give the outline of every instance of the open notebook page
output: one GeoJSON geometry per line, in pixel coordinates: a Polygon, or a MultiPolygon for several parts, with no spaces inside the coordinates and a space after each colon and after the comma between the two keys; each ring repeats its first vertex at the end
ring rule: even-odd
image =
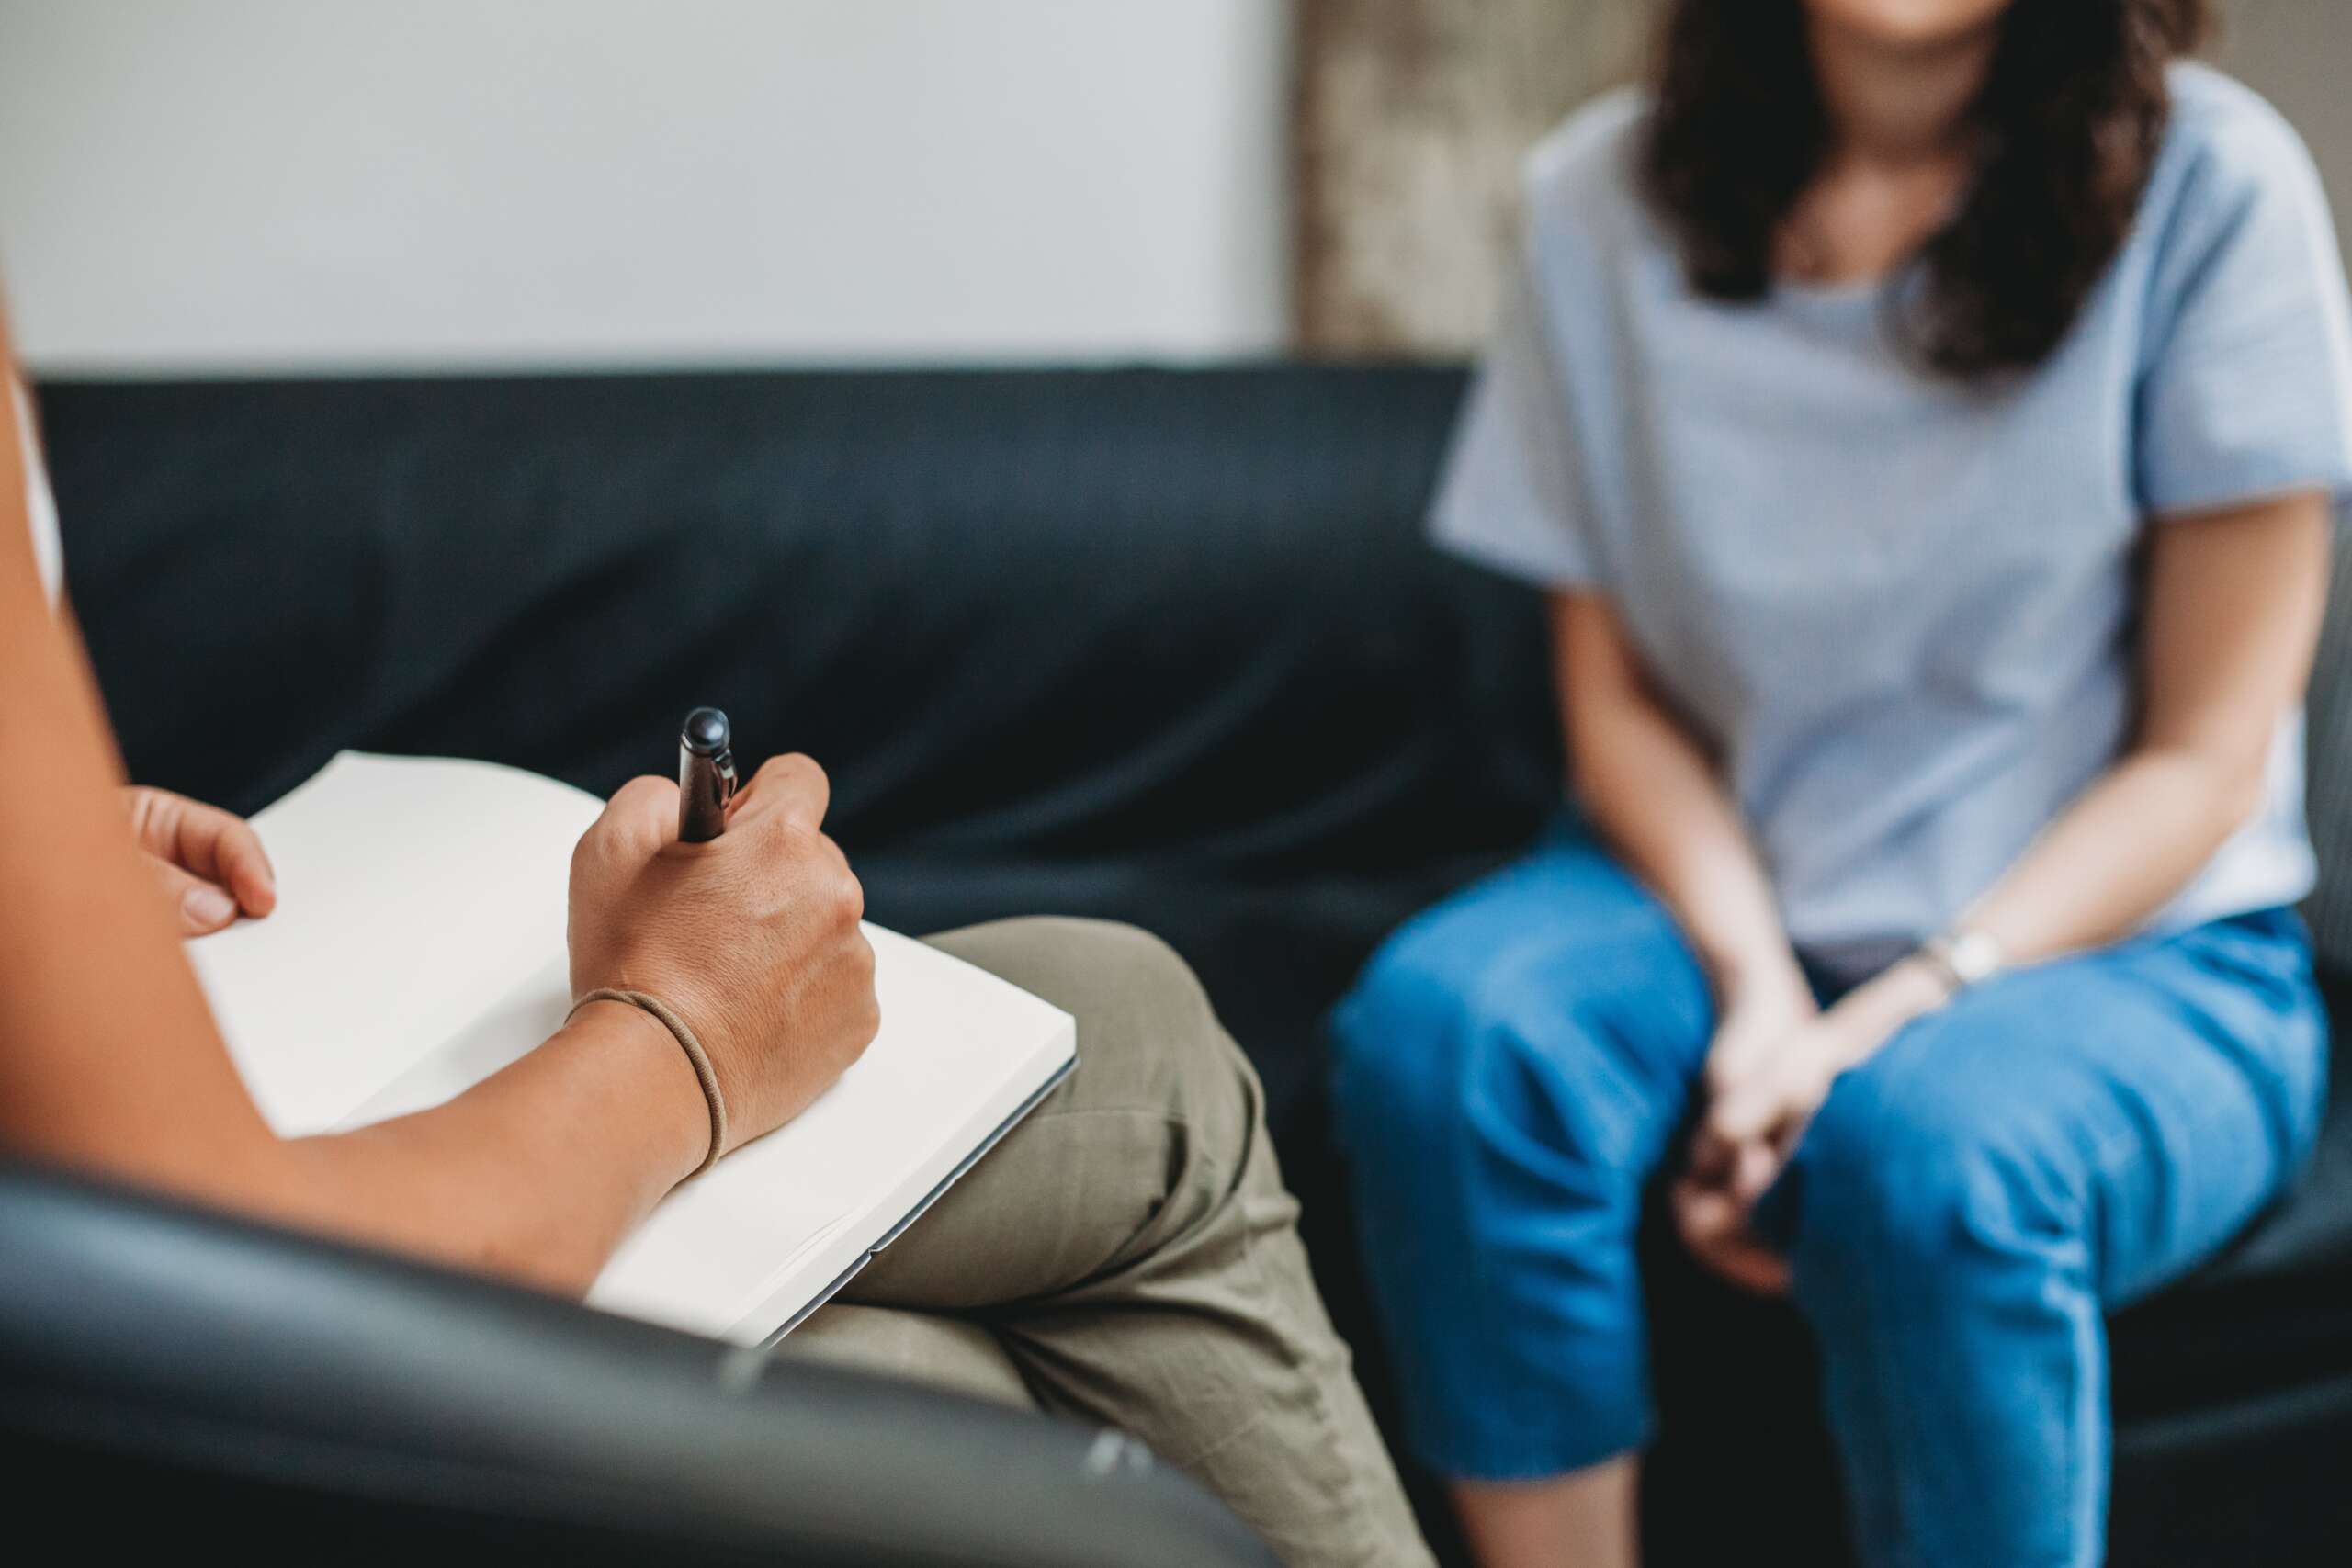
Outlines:
{"type": "MultiPolygon", "coordinates": [[[[568,1005],[564,897],[571,850],[600,804],[569,786],[488,763],[346,755],[254,820],[279,875],[279,911],[188,946],[241,1073],[272,1126],[290,1135],[363,1124],[438,1103],[518,1057],[560,1025],[568,1005]]],[[[871,926],[882,1019],[878,1038],[834,1088],[786,1128],[746,1146],[673,1194],[619,1250],[589,1294],[592,1304],[696,1331],[754,1343],[787,1326],[899,1229],[1062,1075],[1075,1057],[1069,1016],[989,975],[920,943],[871,926]]]]}

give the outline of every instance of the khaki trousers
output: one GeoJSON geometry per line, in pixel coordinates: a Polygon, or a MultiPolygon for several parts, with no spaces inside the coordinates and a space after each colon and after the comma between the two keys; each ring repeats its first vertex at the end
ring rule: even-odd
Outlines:
{"type": "Polygon", "coordinates": [[[933,937],[933,943],[1061,1007],[1077,1018],[1080,1066],[1066,1082],[828,1306],[784,1341],[782,1354],[842,1363],[1124,1429],[1219,1495],[1294,1568],[1430,1564],[1393,1467],[1314,1285],[1264,1122],[1261,1087],[1186,965],[1161,942],[1132,928],[1080,920],[1024,919],[933,937]]]}

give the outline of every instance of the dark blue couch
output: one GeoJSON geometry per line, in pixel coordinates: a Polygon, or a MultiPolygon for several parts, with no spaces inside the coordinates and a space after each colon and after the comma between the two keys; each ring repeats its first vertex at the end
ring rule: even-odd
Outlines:
{"type": "MultiPolygon", "coordinates": [[[[1335,1310],[1380,1383],[1321,1115],[1318,1019],[1379,936],[1415,908],[1514,852],[1553,810],[1560,780],[1539,607],[1530,594],[1429,554],[1418,524],[1463,383],[1453,369],[1265,367],[1189,371],[735,374],[189,385],[50,384],[40,398],[68,536],[71,587],[135,775],[252,809],[345,747],[469,754],[514,762],[601,791],[665,764],[676,714],[695,701],[728,706],[746,750],[808,750],[834,773],[834,829],[863,875],[876,919],[914,931],[1040,908],[1118,917],[1157,928],[1191,958],[1267,1078],[1278,1133],[1335,1310]]],[[[2337,1115],[2312,1180],[2222,1261],[2116,1322],[2118,1563],[2340,1562],[2352,1494],[2352,1112],[2337,1115]]],[[[1791,1316],[1713,1288],[1660,1245],[1655,1262],[1666,1428],[1648,1505],[1658,1562],[1700,1561],[1728,1546],[1826,1562],[1843,1551],[1804,1334],[1791,1316]]],[[[2334,629],[2313,738],[2315,795],[2335,900],[2319,909],[2338,998],[2352,965],[2352,613],[2334,629]]]]}

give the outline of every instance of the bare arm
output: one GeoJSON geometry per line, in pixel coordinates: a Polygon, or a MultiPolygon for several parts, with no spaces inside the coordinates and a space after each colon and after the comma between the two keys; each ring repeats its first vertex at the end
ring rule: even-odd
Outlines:
{"type": "MultiPolygon", "coordinates": [[[[181,952],[175,914],[134,843],[118,797],[121,771],[85,663],[45,601],[30,548],[15,415],[0,404],[0,1151],[97,1171],[273,1219],[568,1289],[584,1288],[622,1235],[707,1153],[709,1124],[692,1067],[661,1025],[620,1003],[593,1004],[542,1047],[447,1106],[345,1135],[284,1141],[270,1132],[243,1090],[181,952]]],[[[628,983],[665,995],[705,1035],[746,1137],[775,1124],[803,1106],[872,1037],[871,959],[856,931],[855,884],[816,825],[823,811],[822,777],[800,759],[755,783],[745,809],[762,818],[710,847],[665,843],[659,780],[625,789],[584,842],[573,889],[575,987],[628,983]],[[684,908],[722,909],[747,937],[719,973],[685,941],[684,908]]]]}
{"type": "Polygon", "coordinates": [[[2072,806],[1970,913],[1968,923],[1995,936],[2012,959],[2033,962],[2124,936],[2171,900],[2259,807],[2277,723],[2303,699],[2325,609],[2332,522],[2325,497],[2307,494],[2203,516],[2167,521],[2155,528],[2145,590],[2141,678],[2143,707],[2132,750],[2072,806]]]}
{"type": "Polygon", "coordinates": [[[1566,592],[1555,596],[1552,608],[1557,681],[1573,788],[1600,833],[1668,906],[1708,969],[1727,1009],[1744,996],[1766,995],[1783,1002],[1806,989],[1780,919],[1770,883],[1714,763],[1651,688],[1615,609],[1597,594],[1566,592]]]}

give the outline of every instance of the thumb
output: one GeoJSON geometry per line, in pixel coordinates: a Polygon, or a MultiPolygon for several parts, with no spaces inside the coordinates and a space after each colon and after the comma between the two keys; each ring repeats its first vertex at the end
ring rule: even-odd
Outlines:
{"type": "Polygon", "coordinates": [[[238,914],[238,901],[227,890],[150,854],[146,859],[163,894],[176,913],[183,936],[198,936],[216,931],[229,925],[238,914]]]}

